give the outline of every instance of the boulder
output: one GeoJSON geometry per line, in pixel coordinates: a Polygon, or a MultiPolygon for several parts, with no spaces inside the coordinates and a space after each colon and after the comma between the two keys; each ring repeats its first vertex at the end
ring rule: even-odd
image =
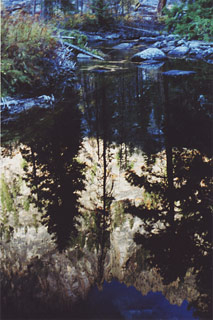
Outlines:
{"type": "Polygon", "coordinates": [[[168,52],[168,55],[176,57],[183,57],[188,53],[190,49],[186,46],[181,46],[179,47],[178,47],[168,52]]]}
{"type": "Polygon", "coordinates": [[[132,57],[132,61],[138,62],[146,60],[166,60],[167,58],[164,52],[157,48],[149,48],[147,49],[142,51],[136,54],[132,57]]]}

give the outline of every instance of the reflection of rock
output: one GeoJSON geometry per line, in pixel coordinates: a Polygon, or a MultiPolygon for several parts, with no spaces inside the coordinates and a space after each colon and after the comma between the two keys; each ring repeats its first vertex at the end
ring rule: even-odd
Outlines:
{"type": "Polygon", "coordinates": [[[161,68],[164,64],[165,63],[160,61],[154,60],[147,60],[146,63],[143,63],[138,66],[140,68],[151,70],[154,69],[156,70],[161,68]]]}

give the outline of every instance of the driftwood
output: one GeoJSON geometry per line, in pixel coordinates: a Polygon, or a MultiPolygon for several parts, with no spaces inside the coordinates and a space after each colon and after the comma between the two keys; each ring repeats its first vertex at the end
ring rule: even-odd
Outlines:
{"type": "Polygon", "coordinates": [[[21,3],[23,4],[19,4],[15,6],[9,7],[1,11],[3,12],[4,10],[9,13],[11,13],[18,10],[29,9],[29,3],[21,3]]]}
{"type": "Polygon", "coordinates": [[[63,41],[62,43],[66,46],[70,48],[74,49],[74,51],[78,51],[77,52],[85,54],[92,57],[96,59],[103,60],[104,60],[104,58],[95,54],[92,53],[88,51],[77,46],[67,42],[63,41]]]}
{"type": "Polygon", "coordinates": [[[69,39],[73,40],[77,38],[76,37],[70,36],[61,36],[62,39],[69,39]]]}

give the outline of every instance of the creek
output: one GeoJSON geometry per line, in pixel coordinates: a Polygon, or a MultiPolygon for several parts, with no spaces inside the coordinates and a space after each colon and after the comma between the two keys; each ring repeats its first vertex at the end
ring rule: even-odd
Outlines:
{"type": "MultiPolygon", "coordinates": [[[[210,319],[212,290],[211,283],[211,180],[212,134],[213,66],[202,62],[175,60],[152,64],[130,62],[130,57],[139,50],[137,46],[125,51],[113,49],[115,43],[109,42],[100,47],[107,56],[106,61],[80,60],[77,76],[76,94],[69,87],[64,90],[63,97],[52,109],[35,108],[26,112],[17,120],[3,127],[3,147],[9,151],[8,141],[15,138],[16,147],[21,146],[22,156],[32,169],[27,171],[26,164],[25,177],[34,199],[34,207],[43,210],[46,226],[54,241],[46,251],[34,255],[32,276],[38,272],[38,258],[42,261],[40,270],[52,269],[56,259],[59,267],[54,267],[54,273],[63,274],[64,287],[51,280],[53,270],[49,277],[42,273],[49,286],[41,285],[42,290],[47,287],[66,288],[68,302],[74,292],[79,299],[74,309],[66,314],[67,319],[191,319],[210,319]],[[68,256],[78,247],[79,263],[75,261],[75,269],[67,262],[68,256]],[[62,254],[55,253],[48,266],[48,256],[55,243],[62,254]],[[77,230],[73,226],[79,211],[83,217],[77,230]],[[194,71],[189,74],[166,74],[170,70],[194,71]],[[77,282],[71,281],[70,274],[81,272],[77,282]],[[74,234],[75,243],[70,243],[70,233],[74,234]],[[85,253],[87,257],[90,250],[92,258],[82,258],[85,253]],[[67,273],[68,265],[74,271],[67,273]],[[69,250],[64,254],[63,249],[69,250]],[[83,294],[76,294],[77,290],[83,294]]],[[[21,243],[18,234],[12,248],[21,243]]],[[[14,304],[10,294],[9,306],[14,304]]],[[[27,311],[24,318],[30,318],[27,311]]],[[[36,290],[36,300],[40,296],[36,290]]],[[[9,246],[8,239],[5,248],[9,246]]]]}

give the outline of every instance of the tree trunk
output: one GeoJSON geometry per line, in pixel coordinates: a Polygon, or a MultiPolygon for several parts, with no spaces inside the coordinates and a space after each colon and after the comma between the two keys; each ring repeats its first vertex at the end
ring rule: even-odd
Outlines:
{"type": "Polygon", "coordinates": [[[165,6],[166,6],[167,0],[159,0],[158,4],[157,11],[158,16],[161,16],[162,15],[162,11],[165,6]]]}

